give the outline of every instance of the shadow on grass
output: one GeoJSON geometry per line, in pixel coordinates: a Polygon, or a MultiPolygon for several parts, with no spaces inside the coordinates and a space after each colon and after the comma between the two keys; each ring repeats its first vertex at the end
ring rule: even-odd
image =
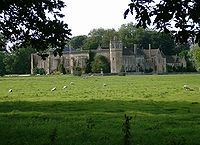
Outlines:
{"type": "Polygon", "coordinates": [[[97,113],[97,112],[101,113],[105,112],[106,113],[118,113],[133,112],[137,113],[138,112],[152,114],[185,114],[189,113],[200,114],[200,106],[198,102],[158,102],[150,100],[149,101],[145,100],[130,101],[112,100],[105,100],[101,101],[97,100],[91,100],[89,101],[67,101],[69,102],[61,101],[46,101],[30,102],[26,101],[6,102],[0,102],[0,113],[6,113],[14,111],[27,112],[31,112],[56,113],[74,113],[78,112],[97,113]]]}
{"type": "Polygon", "coordinates": [[[135,145],[136,144],[151,145],[159,143],[166,145],[170,144],[175,141],[185,139],[187,144],[197,144],[200,142],[199,138],[200,120],[200,105],[196,102],[164,102],[146,101],[142,100],[134,101],[104,100],[105,101],[93,100],[89,101],[82,101],[64,102],[54,101],[28,102],[24,101],[12,102],[0,102],[0,133],[3,134],[0,138],[3,144],[26,144],[26,143],[35,145],[40,144],[48,144],[49,140],[49,135],[55,127],[58,131],[58,138],[55,144],[65,145],[70,144],[83,145],[94,144],[99,145],[106,144],[115,145],[122,144],[122,128],[123,118],[125,113],[131,116],[135,116],[131,126],[131,132],[133,135],[135,145]],[[92,129],[88,129],[87,126],[93,125],[92,129]],[[172,138],[176,134],[176,139],[172,138]]]}

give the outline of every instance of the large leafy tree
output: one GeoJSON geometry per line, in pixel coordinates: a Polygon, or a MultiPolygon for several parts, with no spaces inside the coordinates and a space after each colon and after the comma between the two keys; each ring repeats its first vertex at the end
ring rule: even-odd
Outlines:
{"type": "Polygon", "coordinates": [[[70,45],[75,49],[79,49],[84,47],[83,46],[87,39],[87,36],[85,35],[79,35],[81,36],[77,36],[73,37],[70,41],[70,45]]]}
{"type": "Polygon", "coordinates": [[[131,0],[131,4],[130,2],[129,7],[124,13],[125,19],[129,13],[133,14],[134,15],[137,22],[137,26],[145,28],[153,24],[157,29],[166,32],[166,33],[173,32],[177,42],[182,43],[182,44],[187,43],[190,38],[196,39],[194,41],[200,44],[200,15],[199,11],[200,7],[200,1],[198,0],[162,0],[158,1],[152,0],[131,0]],[[172,29],[172,28],[176,28],[177,29],[172,29]],[[171,31],[174,30],[176,31],[171,31]]]}
{"type": "Polygon", "coordinates": [[[195,66],[198,71],[200,71],[200,47],[198,45],[194,45],[192,48],[190,53],[195,63],[195,66]]]}
{"type": "Polygon", "coordinates": [[[13,53],[6,53],[4,58],[4,62],[3,60],[5,66],[6,72],[6,73],[11,74],[30,74],[31,66],[31,53],[33,53],[36,51],[33,48],[29,47],[19,47],[17,50],[13,51],[11,52],[13,53]]]}
{"type": "Polygon", "coordinates": [[[92,64],[92,72],[96,73],[100,73],[101,72],[101,68],[102,69],[104,73],[109,73],[110,71],[110,65],[109,61],[106,57],[101,55],[97,55],[97,57],[96,55],[92,64]]]}
{"type": "Polygon", "coordinates": [[[2,76],[6,73],[5,69],[5,65],[3,61],[5,57],[5,53],[0,51],[0,76],[2,76]]]}
{"type": "MultiPolygon", "coordinates": [[[[52,47],[56,48],[55,54],[59,53],[61,56],[62,50],[66,42],[69,38],[70,33],[70,29],[68,29],[68,25],[63,22],[62,19],[65,16],[61,13],[61,9],[65,7],[64,1],[60,0],[0,0],[0,32],[4,38],[8,42],[15,43],[20,43],[22,44],[28,42],[32,47],[36,48],[38,52],[44,52],[48,47],[52,47]]],[[[5,47],[1,47],[0,49],[6,48],[5,47]]]]}
{"type": "Polygon", "coordinates": [[[109,29],[97,28],[99,29],[94,29],[89,32],[88,37],[85,44],[82,46],[86,49],[97,49],[99,45],[100,46],[106,48],[110,47],[109,46],[109,43],[112,38],[116,35],[117,35],[117,32],[113,29],[109,29]]]}
{"type": "Polygon", "coordinates": [[[167,55],[175,54],[176,53],[175,49],[175,45],[174,40],[170,35],[171,34],[160,33],[156,31],[149,29],[144,29],[141,27],[137,28],[133,23],[129,23],[127,24],[123,24],[120,28],[118,32],[118,34],[123,43],[125,47],[129,48],[133,48],[133,44],[139,44],[141,48],[148,48],[150,43],[152,46],[152,48],[159,48],[167,55]]]}

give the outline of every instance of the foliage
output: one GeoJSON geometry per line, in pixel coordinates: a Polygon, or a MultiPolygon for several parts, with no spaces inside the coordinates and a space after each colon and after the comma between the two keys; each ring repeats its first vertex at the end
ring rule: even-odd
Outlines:
{"type": "Polygon", "coordinates": [[[134,43],[135,44],[139,44],[139,47],[145,49],[149,47],[149,44],[151,44],[152,48],[160,48],[166,56],[167,55],[175,54],[175,44],[173,39],[170,34],[166,34],[157,32],[149,29],[138,28],[133,23],[129,23],[127,24],[123,24],[120,28],[118,32],[118,34],[123,43],[125,47],[129,48],[133,48],[134,43]]]}
{"type": "Polygon", "coordinates": [[[77,49],[83,48],[83,46],[85,43],[87,39],[87,36],[83,35],[79,35],[81,36],[76,36],[72,38],[71,37],[70,44],[72,47],[72,48],[77,49]]]}
{"type": "Polygon", "coordinates": [[[130,129],[131,131],[130,120],[133,118],[131,117],[130,117],[125,114],[124,118],[125,116],[125,119],[123,125],[122,132],[123,130],[124,136],[124,145],[131,145],[131,134],[130,129]]]}
{"type": "Polygon", "coordinates": [[[109,73],[110,71],[110,64],[108,60],[105,56],[99,55],[97,55],[97,57],[96,55],[92,64],[92,72],[96,73],[100,73],[101,71],[102,68],[104,73],[109,73]]]}
{"type": "Polygon", "coordinates": [[[175,37],[177,42],[182,43],[187,43],[189,38],[196,38],[195,42],[200,44],[200,40],[199,21],[200,16],[199,12],[200,2],[199,0],[175,0],[177,1],[165,0],[159,1],[149,0],[143,1],[145,0],[132,0],[130,4],[129,3],[129,7],[124,13],[124,17],[126,18],[129,13],[134,14],[135,14],[135,18],[137,22],[137,27],[141,27],[145,28],[149,25],[154,24],[156,28],[166,33],[170,33],[172,27],[176,27],[176,31],[172,31],[175,37]]]}
{"type": "Polygon", "coordinates": [[[0,51],[6,51],[6,41],[2,34],[0,32],[0,51]]]}
{"type": "Polygon", "coordinates": [[[5,66],[4,62],[3,61],[5,57],[5,53],[4,53],[0,51],[0,76],[2,76],[6,73],[5,66]]]}
{"type": "Polygon", "coordinates": [[[7,42],[29,44],[39,52],[43,51],[50,47],[56,48],[55,54],[59,53],[61,55],[63,49],[66,42],[69,38],[70,33],[70,29],[68,29],[68,25],[61,20],[64,16],[60,11],[66,6],[62,0],[31,0],[27,1],[23,0],[4,0],[0,2],[0,32],[2,33],[3,37],[7,42]]]}
{"type": "Polygon", "coordinates": [[[117,32],[113,29],[106,29],[100,28],[98,29],[94,29],[90,31],[84,45],[83,46],[84,49],[97,49],[99,45],[100,46],[103,48],[109,48],[109,43],[112,38],[116,35],[117,35],[117,32]]]}
{"type": "Polygon", "coordinates": [[[82,70],[79,66],[75,66],[73,69],[73,75],[77,76],[81,76],[82,74],[82,70]]]}
{"type": "Polygon", "coordinates": [[[200,47],[198,45],[194,45],[193,48],[192,48],[190,53],[195,63],[195,66],[198,71],[200,70],[200,47]]]}
{"type": "Polygon", "coordinates": [[[58,71],[63,74],[66,74],[66,69],[65,71],[64,64],[63,63],[59,63],[58,67],[58,71]]]}
{"type": "Polygon", "coordinates": [[[84,79],[80,77],[72,76],[55,75],[35,77],[36,76],[26,77],[0,77],[0,135],[0,140],[2,145],[10,144],[19,145],[27,144],[32,145],[47,145],[50,141],[50,134],[56,134],[56,145],[122,145],[124,135],[122,131],[122,123],[124,119],[124,114],[128,114],[128,116],[137,116],[134,120],[134,126],[130,120],[131,126],[130,132],[133,137],[132,145],[158,145],[156,144],[168,145],[174,142],[181,142],[190,145],[198,145],[200,141],[199,135],[200,131],[200,107],[199,86],[200,74],[188,74],[186,75],[144,75],[140,76],[136,75],[130,76],[95,76],[84,79]],[[195,90],[193,91],[187,91],[182,88],[185,83],[195,90]],[[51,92],[52,87],[56,87],[56,91],[51,92]],[[62,89],[64,85],[68,86],[67,90],[62,89]],[[10,88],[14,91],[11,93],[7,93],[10,88]],[[104,82],[108,85],[105,87],[101,86],[104,82]],[[68,85],[72,80],[75,85],[68,85]],[[87,129],[87,125],[92,126],[92,129],[87,129]],[[55,128],[57,129],[56,133],[52,130],[55,128]],[[185,141],[180,138],[184,137],[185,141]]]}
{"type": "Polygon", "coordinates": [[[98,47],[100,43],[100,37],[98,36],[94,36],[96,37],[89,37],[87,38],[85,44],[84,42],[83,48],[87,50],[92,50],[93,48],[93,50],[98,48],[98,47]]]}
{"type": "Polygon", "coordinates": [[[40,75],[45,75],[46,73],[45,69],[43,68],[34,68],[33,73],[35,75],[39,74],[40,75]]]}
{"type": "Polygon", "coordinates": [[[190,49],[190,45],[188,44],[178,44],[178,46],[177,44],[175,48],[176,50],[176,54],[177,54],[182,58],[186,58],[186,59],[190,57],[188,53],[189,53],[190,49]]]}
{"type": "Polygon", "coordinates": [[[4,60],[5,68],[6,68],[6,72],[9,74],[30,74],[31,66],[31,53],[35,52],[35,50],[33,48],[29,47],[21,47],[16,50],[9,53],[6,53],[4,60]]]}
{"type": "Polygon", "coordinates": [[[85,72],[87,73],[91,73],[92,71],[92,64],[94,60],[96,53],[93,51],[89,51],[89,59],[86,60],[86,67],[85,72]]]}

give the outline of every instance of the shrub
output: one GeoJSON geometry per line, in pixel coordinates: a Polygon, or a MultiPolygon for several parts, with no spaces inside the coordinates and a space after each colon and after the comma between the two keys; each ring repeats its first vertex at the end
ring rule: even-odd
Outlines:
{"type": "Polygon", "coordinates": [[[34,68],[33,73],[35,76],[36,74],[45,75],[46,73],[46,72],[44,68],[34,68]]]}
{"type": "Polygon", "coordinates": [[[73,75],[77,76],[81,76],[82,75],[82,71],[80,67],[79,66],[75,66],[77,67],[74,67],[73,71],[73,75]]]}
{"type": "Polygon", "coordinates": [[[63,74],[66,74],[66,71],[63,64],[61,62],[58,66],[58,71],[63,74]]]}
{"type": "Polygon", "coordinates": [[[110,64],[108,60],[105,56],[99,55],[97,56],[96,56],[92,65],[92,72],[96,73],[100,73],[101,71],[102,68],[104,73],[109,73],[110,71],[110,64]]]}

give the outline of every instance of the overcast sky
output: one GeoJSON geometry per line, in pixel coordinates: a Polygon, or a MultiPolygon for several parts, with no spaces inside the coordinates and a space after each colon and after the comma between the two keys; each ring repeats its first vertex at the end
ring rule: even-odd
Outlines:
{"type": "Polygon", "coordinates": [[[132,1],[130,0],[64,0],[64,1],[67,6],[63,11],[65,15],[65,21],[69,26],[70,29],[72,29],[72,34],[73,36],[82,35],[86,35],[90,32],[89,31],[95,28],[105,28],[105,29],[109,28],[113,28],[117,30],[121,25],[130,22],[134,22],[134,17],[130,14],[127,19],[124,19],[123,16],[124,11],[128,8],[128,4],[132,1]]]}

